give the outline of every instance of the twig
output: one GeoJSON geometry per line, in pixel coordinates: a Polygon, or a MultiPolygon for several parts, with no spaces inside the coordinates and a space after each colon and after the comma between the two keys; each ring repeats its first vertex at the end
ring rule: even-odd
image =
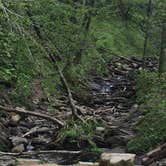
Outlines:
{"type": "Polygon", "coordinates": [[[64,123],[57,119],[48,115],[35,112],[25,110],[21,108],[15,108],[5,107],[0,105],[0,109],[2,109],[8,112],[14,112],[20,114],[24,114],[38,117],[46,119],[51,121],[57,124],[61,127],[65,126],[64,125],[64,123]]]}

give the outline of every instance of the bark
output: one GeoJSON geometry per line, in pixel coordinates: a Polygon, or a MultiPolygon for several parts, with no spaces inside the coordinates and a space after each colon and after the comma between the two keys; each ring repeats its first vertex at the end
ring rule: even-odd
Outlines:
{"type": "Polygon", "coordinates": [[[80,45],[82,46],[80,46],[81,48],[77,51],[76,52],[74,60],[75,65],[76,64],[80,64],[81,62],[83,52],[85,48],[86,42],[85,44],[87,36],[89,31],[92,17],[92,10],[94,6],[95,2],[95,0],[85,0],[84,5],[87,9],[88,7],[88,11],[85,13],[82,24],[82,27],[84,34],[83,40],[82,38],[80,45]]]}
{"type": "Polygon", "coordinates": [[[129,10],[130,8],[125,4],[123,0],[119,0],[119,4],[120,14],[122,18],[122,21],[126,22],[125,23],[126,28],[127,27],[127,23],[129,10]]]}
{"type": "Polygon", "coordinates": [[[147,9],[147,17],[146,24],[145,37],[144,41],[143,56],[143,61],[145,59],[147,51],[147,48],[149,36],[150,22],[149,21],[151,17],[152,13],[152,0],[149,0],[148,6],[147,9]]]}
{"type": "Polygon", "coordinates": [[[57,119],[53,117],[49,116],[45,114],[43,114],[36,112],[28,111],[23,109],[13,108],[8,107],[0,106],[0,110],[1,109],[8,112],[14,112],[20,114],[29,115],[38,117],[46,119],[51,121],[57,124],[61,127],[65,126],[64,125],[64,123],[57,119]]]}
{"type": "Polygon", "coordinates": [[[165,73],[165,66],[164,66],[166,62],[165,63],[166,59],[166,54],[165,56],[166,52],[165,50],[166,48],[166,16],[163,21],[163,25],[161,37],[161,45],[160,50],[159,65],[159,72],[160,76],[164,71],[165,73]]]}

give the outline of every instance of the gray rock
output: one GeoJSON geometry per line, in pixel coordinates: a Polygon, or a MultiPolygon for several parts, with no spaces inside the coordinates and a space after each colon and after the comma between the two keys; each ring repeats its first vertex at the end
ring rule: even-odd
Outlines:
{"type": "Polygon", "coordinates": [[[77,166],[98,166],[98,163],[88,162],[79,162],[79,163],[75,165],[77,166]]]}
{"type": "Polygon", "coordinates": [[[105,129],[104,127],[96,127],[96,131],[95,131],[97,134],[104,133],[105,129]]]}
{"type": "Polygon", "coordinates": [[[11,123],[15,124],[19,124],[17,123],[21,120],[21,116],[18,114],[14,115],[11,117],[11,123]]]}
{"type": "Polygon", "coordinates": [[[12,150],[13,153],[20,153],[25,151],[24,144],[20,144],[20,145],[15,146],[12,150]]]}
{"type": "Polygon", "coordinates": [[[158,162],[157,161],[158,166],[166,166],[166,158],[164,159],[163,159],[158,162]]]}
{"type": "Polygon", "coordinates": [[[14,157],[8,156],[0,156],[0,166],[15,166],[16,164],[16,159],[14,157]]]}
{"type": "Polygon", "coordinates": [[[133,166],[134,164],[135,156],[136,156],[135,154],[121,153],[103,153],[101,156],[101,157],[100,161],[99,166],[133,166]]]}
{"type": "MultiPolygon", "coordinates": [[[[8,151],[10,149],[11,145],[11,143],[9,139],[8,138],[9,131],[8,128],[5,127],[2,123],[1,121],[0,126],[0,151],[8,151]]],[[[4,120],[2,119],[0,119],[0,120],[4,120]]]]}
{"type": "Polygon", "coordinates": [[[25,138],[20,137],[16,136],[12,136],[14,137],[10,137],[10,138],[14,147],[15,146],[22,144],[27,144],[28,142],[29,141],[25,138]]]}

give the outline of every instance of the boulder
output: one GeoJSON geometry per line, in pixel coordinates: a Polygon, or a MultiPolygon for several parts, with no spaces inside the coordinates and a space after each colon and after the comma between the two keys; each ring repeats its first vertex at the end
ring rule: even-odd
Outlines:
{"type": "Polygon", "coordinates": [[[135,154],[123,153],[103,153],[101,156],[100,163],[99,161],[99,166],[133,166],[134,164],[135,156],[136,156],[135,154]]]}

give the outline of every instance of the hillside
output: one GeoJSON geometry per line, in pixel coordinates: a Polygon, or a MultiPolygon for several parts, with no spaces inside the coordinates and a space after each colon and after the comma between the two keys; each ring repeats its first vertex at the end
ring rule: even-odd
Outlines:
{"type": "Polygon", "coordinates": [[[0,0],[0,92],[0,129],[1,133],[0,140],[0,165],[6,165],[15,164],[19,158],[37,159],[39,163],[53,163],[65,165],[74,164],[79,161],[92,162],[98,162],[103,153],[120,155],[132,154],[136,155],[134,162],[137,165],[149,165],[158,163],[163,164],[166,156],[165,148],[166,134],[166,115],[165,111],[166,105],[166,38],[166,3],[160,0],[155,1],[151,0],[105,0],[101,1],[97,0],[36,0],[26,1],[0,0]]]}

